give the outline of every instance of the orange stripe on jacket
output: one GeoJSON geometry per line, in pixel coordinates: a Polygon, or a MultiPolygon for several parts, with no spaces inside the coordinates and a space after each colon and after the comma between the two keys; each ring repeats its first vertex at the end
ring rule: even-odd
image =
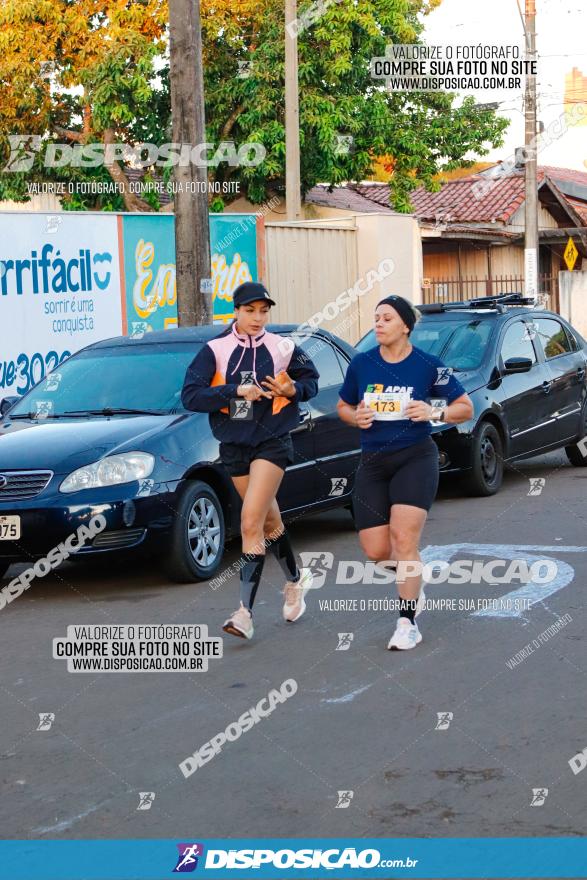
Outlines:
{"type": "Polygon", "coordinates": [[[273,399],[272,410],[272,414],[275,415],[279,413],[285,406],[291,403],[291,401],[288,397],[280,396],[273,399]]]}
{"type": "MultiPolygon", "coordinates": [[[[210,384],[210,387],[226,384],[226,377],[221,373],[217,371],[214,375],[210,384]]],[[[229,410],[226,406],[219,411],[223,413],[229,414],[229,410]]]]}
{"type": "MultiPolygon", "coordinates": [[[[273,399],[272,410],[272,414],[275,415],[279,413],[285,406],[291,403],[291,399],[284,396],[280,396],[273,399]]],[[[281,377],[286,373],[282,370],[277,373],[276,377],[276,381],[279,381],[281,377]]]]}

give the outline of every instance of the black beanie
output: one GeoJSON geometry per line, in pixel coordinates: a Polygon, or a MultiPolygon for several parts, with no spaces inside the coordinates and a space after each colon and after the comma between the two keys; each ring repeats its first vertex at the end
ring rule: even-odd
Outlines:
{"type": "Polygon", "coordinates": [[[408,328],[411,334],[416,322],[416,315],[412,306],[406,299],[396,295],[391,295],[380,301],[377,305],[387,304],[394,308],[408,328]]]}

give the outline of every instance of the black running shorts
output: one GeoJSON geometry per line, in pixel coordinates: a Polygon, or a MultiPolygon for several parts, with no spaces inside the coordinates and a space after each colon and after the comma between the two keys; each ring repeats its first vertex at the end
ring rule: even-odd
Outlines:
{"type": "Polygon", "coordinates": [[[395,504],[409,505],[429,511],[438,490],[439,474],[438,449],[431,437],[422,442],[393,452],[380,451],[363,451],[356,475],[353,496],[353,509],[356,528],[360,530],[388,524],[390,517],[390,507],[395,504]]]}
{"type": "Polygon", "coordinates": [[[288,465],[293,463],[294,457],[293,443],[290,434],[268,439],[255,446],[250,446],[227,442],[220,442],[220,457],[229,474],[236,477],[248,475],[251,462],[256,459],[262,459],[267,460],[284,470],[288,465]]]}

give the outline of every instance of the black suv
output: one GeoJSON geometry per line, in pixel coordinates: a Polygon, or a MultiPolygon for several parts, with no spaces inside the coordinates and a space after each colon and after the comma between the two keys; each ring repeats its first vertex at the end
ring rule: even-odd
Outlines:
{"type": "MultiPolygon", "coordinates": [[[[441,473],[461,471],[471,492],[477,495],[491,495],[498,491],[502,482],[504,464],[564,447],[571,464],[580,467],[587,466],[587,443],[580,442],[587,436],[587,342],[559,314],[535,308],[520,293],[460,302],[417,306],[422,315],[410,338],[414,345],[441,358],[454,371],[474,403],[474,419],[457,426],[438,425],[433,428],[433,436],[439,448],[441,473]]],[[[376,346],[374,331],[370,331],[356,346],[359,352],[376,346]]]]}

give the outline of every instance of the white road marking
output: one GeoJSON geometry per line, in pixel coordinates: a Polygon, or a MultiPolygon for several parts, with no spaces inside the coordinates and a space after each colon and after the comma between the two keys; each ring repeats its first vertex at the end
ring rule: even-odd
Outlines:
{"type": "MultiPolygon", "coordinates": [[[[587,546],[543,545],[476,544],[464,543],[444,545],[430,545],[421,552],[422,561],[426,564],[435,561],[449,562],[458,552],[497,559],[513,559],[524,558],[529,564],[544,558],[552,559],[558,567],[557,576],[549,583],[537,583],[530,581],[519,588],[504,595],[500,598],[509,600],[508,604],[513,606],[516,600],[524,600],[531,606],[541,602],[559,591],[572,582],[574,575],[574,567],[550,554],[571,553],[587,553],[587,546]],[[542,555],[536,556],[536,551],[542,555]]],[[[483,610],[472,612],[470,616],[481,617],[516,618],[522,617],[524,612],[511,607],[510,609],[483,610]]]]}
{"type": "Polygon", "coordinates": [[[325,698],[320,701],[322,703],[336,704],[339,703],[346,703],[350,702],[357,696],[363,693],[372,687],[372,683],[367,685],[340,697],[334,698],[325,698]]]}
{"type": "Polygon", "coordinates": [[[32,833],[37,835],[60,832],[68,829],[77,822],[91,814],[100,808],[103,803],[108,803],[105,800],[102,804],[98,804],[91,807],[79,814],[69,819],[65,819],[53,825],[33,829],[32,833]]]}

